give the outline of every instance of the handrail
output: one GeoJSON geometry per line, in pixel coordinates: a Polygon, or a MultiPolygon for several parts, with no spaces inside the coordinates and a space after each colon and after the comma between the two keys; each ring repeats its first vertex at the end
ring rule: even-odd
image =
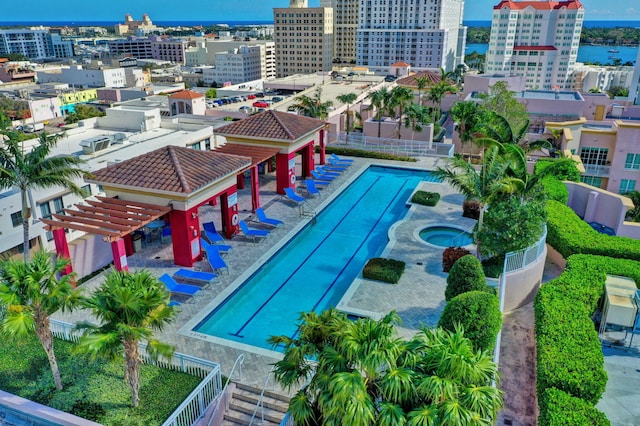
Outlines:
{"type": "Polygon", "coordinates": [[[254,410],[251,418],[249,422],[249,426],[252,425],[256,415],[259,407],[261,408],[261,420],[264,424],[264,395],[267,386],[272,376],[272,374],[276,366],[273,365],[265,380],[259,399],[254,410]]]}
{"type": "Polygon", "coordinates": [[[242,371],[241,367],[244,361],[244,354],[240,354],[236,359],[225,384],[213,410],[210,416],[209,423],[208,421],[207,426],[211,426],[213,420],[221,402],[225,395],[228,387],[231,382],[231,378],[232,378],[235,371],[236,367],[240,367],[239,371],[240,373],[240,380],[242,380],[242,371]]]}

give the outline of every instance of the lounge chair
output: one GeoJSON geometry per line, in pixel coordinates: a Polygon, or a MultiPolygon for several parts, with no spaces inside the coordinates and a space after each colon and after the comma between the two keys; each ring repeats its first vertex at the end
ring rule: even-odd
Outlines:
{"type": "Polygon", "coordinates": [[[203,252],[207,246],[215,245],[216,249],[221,253],[219,254],[226,254],[230,251],[231,251],[233,247],[229,245],[218,244],[214,244],[210,243],[204,238],[200,237],[201,248],[203,252]]]}
{"type": "Polygon", "coordinates": [[[217,279],[218,275],[214,273],[207,272],[201,271],[196,271],[188,269],[180,269],[174,273],[173,276],[175,279],[179,279],[189,281],[200,284],[204,286],[207,286],[215,280],[217,279]]]}
{"type": "Polygon", "coordinates": [[[192,296],[201,290],[201,287],[185,284],[181,284],[176,282],[174,278],[167,274],[163,274],[163,275],[159,277],[159,280],[164,283],[166,287],[170,292],[182,294],[192,296]]]}
{"type": "Polygon", "coordinates": [[[170,301],[168,305],[170,307],[179,306],[181,303],[179,301],[171,300],[170,301]]]}
{"type": "Polygon", "coordinates": [[[165,238],[167,238],[171,239],[172,232],[170,227],[165,227],[161,229],[161,242],[164,243],[165,238]]]}
{"type": "Polygon", "coordinates": [[[307,179],[304,181],[307,193],[311,196],[313,196],[317,195],[321,197],[322,196],[320,191],[319,190],[316,185],[316,181],[312,179],[307,179]]]}
{"type": "Polygon", "coordinates": [[[289,187],[285,187],[284,189],[285,193],[284,197],[290,201],[294,202],[296,205],[300,205],[306,201],[306,199],[295,193],[293,189],[289,187]]]}
{"type": "Polygon", "coordinates": [[[353,163],[354,160],[350,159],[342,158],[335,154],[336,153],[331,153],[330,155],[332,159],[336,161],[336,162],[347,163],[353,163]]]}
{"type": "Polygon", "coordinates": [[[265,230],[249,228],[247,224],[242,220],[239,221],[239,226],[243,234],[247,237],[252,238],[254,242],[261,238],[265,238],[269,235],[269,231],[265,230]]]}
{"type": "Polygon", "coordinates": [[[334,180],[336,176],[327,175],[325,174],[321,174],[317,171],[316,170],[312,170],[311,173],[314,179],[318,180],[327,181],[332,181],[334,180]]]}
{"type": "Polygon", "coordinates": [[[205,248],[206,258],[212,270],[220,272],[224,269],[229,273],[229,269],[226,263],[221,256],[218,250],[216,245],[210,245],[205,248]]]}
{"type": "Polygon", "coordinates": [[[352,163],[342,162],[338,161],[333,158],[328,158],[327,160],[330,166],[335,168],[339,168],[345,170],[352,165],[352,163]]]}
{"type": "Polygon", "coordinates": [[[322,166],[317,166],[316,169],[321,175],[325,175],[337,177],[341,175],[341,171],[333,170],[329,168],[322,166]]]}
{"type": "Polygon", "coordinates": [[[259,222],[268,225],[275,227],[278,227],[284,224],[281,220],[276,219],[267,217],[263,209],[263,208],[260,207],[256,209],[256,215],[259,222]]]}
{"type": "Polygon", "coordinates": [[[212,222],[208,222],[202,224],[205,234],[206,238],[208,239],[210,243],[214,244],[217,242],[223,242],[225,241],[223,237],[216,231],[215,224],[212,222]]]}

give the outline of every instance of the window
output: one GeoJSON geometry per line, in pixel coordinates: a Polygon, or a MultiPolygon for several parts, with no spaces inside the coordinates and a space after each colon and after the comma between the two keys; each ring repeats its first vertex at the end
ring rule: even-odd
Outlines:
{"type": "Polygon", "coordinates": [[[12,224],[14,228],[17,227],[21,226],[23,224],[23,220],[22,216],[21,211],[19,211],[17,212],[11,213],[11,218],[12,224]]]}
{"type": "Polygon", "coordinates": [[[602,179],[601,177],[587,176],[581,176],[581,182],[582,182],[589,185],[600,188],[602,183],[602,179]]]}
{"type": "Polygon", "coordinates": [[[627,169],[631,169],[636,170],[640,169],[640,154],[627,154],[624,168],[627,169]]]}
{"type": "Polygon", "coordinates": [[[606,165],[608,153],[608,148],[597,148],[585,147],[581,148],[580,155],[581,160],[583,164],[594,165],[606,165]]]}
{"type": "MultiPolygon", "coordinates": [[[[41,217],[46,219],[51,218],[53,212],[59,214],[64,214],[64,206],[62,197],[58,197],[51,200],[43,202],[40,206],[41,213],[41,217]]],[[[51,241],[53,239],[53,235],[51,232],[47,232],[46,235],[47,241],[51,241]]]]}
{"type": "Polygon", "coordinates": [[[625,194],[631,191],[635,190],[635,186],[636,182],[635,180],[621,179],[621,181],[619,191],[620,194],[625,194]]]}

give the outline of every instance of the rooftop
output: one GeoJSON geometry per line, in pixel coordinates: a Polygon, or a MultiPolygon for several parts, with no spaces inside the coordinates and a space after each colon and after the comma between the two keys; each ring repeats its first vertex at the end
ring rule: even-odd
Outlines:
{"type": "Polygon", "coordinates": [[[567,91],[539,90],[524,90],[526,91],[516,92],[515,94],[516,98],[529,99],[561,100],[570,101],[574,100],[577,101],[585,101],[579,93],[580,92],[567,91]]]}
{"type": "Polygon", "coordinates": [[[215,132],[223,135],[244,136],[248,137],[265,139],[294,141],[325,126],[325,122],[321,120],[280,111],[268,110],[220,128],[215,132]]]}

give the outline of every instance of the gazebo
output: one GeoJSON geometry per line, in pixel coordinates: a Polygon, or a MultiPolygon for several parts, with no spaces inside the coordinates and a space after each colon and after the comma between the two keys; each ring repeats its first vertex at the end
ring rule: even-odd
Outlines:
{"type": "Polygon", "coordinates": [[[96,171],[85,181],[101,185],[107,196],[99,198],[99,203],[87,201],[92,209],[80,204],[74,209],[65,209],[65,215],[54,215],[52,220],[42,219],[54,233],[57,254],[69,256],[64,229],[75,229],[104,236],[105,241],[111,243],[116,270],[128,270],[126,256],[133,253],[131,234],[157,218],[166,218],[171,228],[174,259],[175,264],[189,267],[201,259],[199,207],[206,204],[215,204],[220,197],[223,233],[229,238],[238,231],[237,176],[252,165],[251,158],[173,146],[167,146],[159,149],[96,171]]]}
{"type": "MultiPolygon", "coordinates": [[[[220,152],[233,153],[247,152],[270,148],[276,157],[276,189],[278,193],[284,194],[284,188],[288,187],[295,188],[296,177],[295,170],[295,155],[299,153],[302,157],[302,177],[309,177],[314,167],[314,158],[315,144],[320,146],[320,161],[323,165],[325,161],[324,143],[325,137],[325,121],[291,113],[269,110],[216,129],[214,133],[225,137],[228,144],[216,150],[220,152]]],[[[252,167],[252,194],[258,194],[257,164],[252,167]]]]}

